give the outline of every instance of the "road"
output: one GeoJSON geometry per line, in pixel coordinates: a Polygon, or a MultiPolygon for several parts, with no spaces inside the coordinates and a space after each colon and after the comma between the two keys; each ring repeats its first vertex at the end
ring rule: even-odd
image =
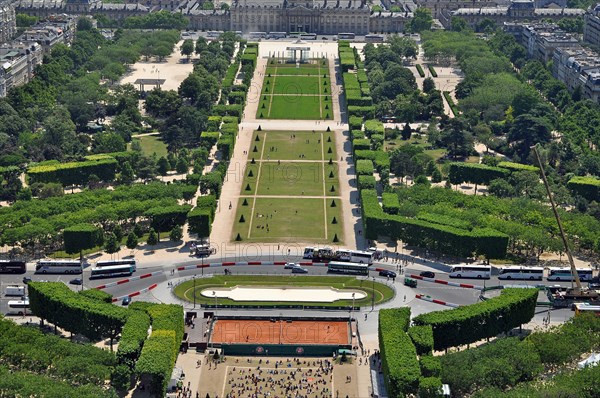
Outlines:
{"type": "MultiPolygon", "coordinates": [[[[397,294],[393,301],[380,307],[409,305],[414,314],[449,308],[414,298],[416,294],[427,295],[439,300],[460,305],[473,304],[479,300],[479,291],[424,281],[419,281],[416,288],[409,288],[403,285],[403,275],[399,275],[394,282],[378,275],[378,271],[372,271],[369,278],[373,277],[379,282],[388,283],[396,288],[397,294]]],[[[183,262],[139,269],[134,276],[160,271],[157,275],[117,285],[104,290],[117,298],[141,290],[153,284],[163,284],[168,281],[176,283],[181,280],[223,273],[224,267],[215,267],[177,271],[177,267],[196,264],[219,263],[232,260],[228,258],[213,257],[204,259],[191,259],[183,262]],[[175,270],[172,276],[171,270],[175,270]]],[[[508,281],[501,281],[495,276],[488,280],[450,279],[447,273],[440,269],[448,269],[447,265],[414,258],[414,263],[404,270],[405,275],[418,274],[424,270],[434,271],[437,279],[449,281],[489,286],[505,285],[508,281]]],[[[82,276],[66,275],[34,274],[33,270],[29,270],[24,275],[2,275],[0,281],[0,290],[3,294],[7,285],[22,285],[22,277],[31,277],[33,281],[47,280],[64,282],[75,291],[83,287],[67,283],[72,279],[82,276]]],[[[246,265],[229,267],[233,274],[276,275],[286,275],[291,273],[282,266],[258,265],[246,265]]],[[[89,280],[90,271],[88,267],[83,274],[84,283],[83,288],[90,288],[123,279],[123,277],[107,279],[89,280]]],[[[570,286],[570,282],[524,281],[512,281],[511,284],[532,285],[540,284],[570,286]]],[[[552,311],[552,319],[558,321],[570,318],[573,313],[567,309],[552,311]]],[[[310,275],[327,275],[327,268],[322,266],[308,267],[310,275]]],[[[268,261],[288,261],[301,262],[306,260],[284,256],[269,256],[268,261]]],[[[397,272],[398,265],[386,263],[375,263],[373,268],[382,268],[397,272]]],[[[7,301],[16,298],[1,296],[0,303],[0,313],[7,313],[7,301]]],[[[547,315],[547,308],[539,307],[539,321],[547,315]]],[[[148,294],[140,296],[141,300],[151,298],[148,294]]],[[[362,310],[368,311],[370,307],[362,310]]],[[[286,314],[292,315],[288,310],[286,314]]]]}

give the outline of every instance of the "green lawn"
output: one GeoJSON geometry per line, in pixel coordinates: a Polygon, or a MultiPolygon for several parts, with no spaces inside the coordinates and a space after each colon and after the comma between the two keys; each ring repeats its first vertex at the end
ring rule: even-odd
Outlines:
{"type": "Polygon", "coordinates": [[[252,139],[252,147],[250,150],[250,158],[259,159],[264,144],[264,159],[275,160],[300,160],[300,155],[304,154],[303,160],[328,160],[331,158],[334,163],[338,158],[333,133],[324,131],[304,132],[276,131],[263,131],[259,132],[255,132],[252,139]],[[253,152],[255,145],[257,149],[257,153],[253,152]],[[260,141],[255,141],[258,135],[260,141]],[[277,150],[270,150],[273,148],[277,150]]]}
{"type": "Polygon", "coordinates": [[[321,77],[295,76],[276,76],[271,78],[267,77],[264,79],[262,94],[281,94],[295,96],[299,94],[304,95],[309,95],[326,94],[325,88],[330,89],[330,81],[321,77]]]}
{"type": "Polygon", "coordinates": [[[155,152],[158,159],[162,156],[167,156],[167,147],[165,143],[161,139],[159,135],[142,136],[138,137],[133,137],[133,140],[137,140],[140,142],[143,154],[149,156],[153,155],[155,152]]]}
{"type": "Polygon", "coordinates": [[[243,241],[277,242],[288,241],[312,241],[320,243],[332,242],[336,234],[339,241],[343,242],[343,224],[340,195],[339,169],[335,147],[335,137],[333,133],[321,131],[309,132],[283,131],[254,131],[249,152],[251,161],[246,164],[234,227],[232,231],[232,240],[236,240],[238,233],[243,241]],[[269,197],[265,198],[254,198],[254,194],[269,197]],[[280,196],[298,196],[293,198],[284,198],[280,196]],[[331,206],[331,201],[335,199],[335,206],[331,206]],[[306,198],[314,195],[318,198],[306,198]]]}
{"type": "MultiPolygon", "coordinates": [[[[231,287],[240,285],[247,286],[294,286],[317,287],[328,286],[342,290],[346,289],[361,290],[367,294],[366,298],[354,300],[355,306],[366,306],[371,305],[374,294],[376,304],[381,304],[393,298],[394,294],[393,288],[381,283],[348,276],[272,276],[262,275],[258,278],[254,275],[220,275],[212,277],[186,281],[176,286],[174,290],[175,296],[192,303],[195,299],[196,304],[213,304],[215,300],[211,297],[206,297],[201,294],[203,290],[215,287],[231,287]]],[[[218,305],[257,305],[266,306],[282,304],[289,305],[324,306],[352,306],[352,300],[339,300],[331,303],[297,302],[260,301],[260,302],[253,301],[249,302],[235,301],[225,298],[218,298],[218,305]]],[[[236,270],[234,266],[231,270],[235,273],[236,270]]]]}
{"type": "Polygon", "coordinates": [[[312,120],[333,119],[333,112],[331,96],[320,96],[268,95],[262,94],[256,117],[259,119],[263,118],[268,119],[312,120]]]}
{"type": "Polygon", "coordinates": [[[270,60],[266,70],[266,76],[285,75],[303,75],[318,76],[329,75],[329,69],[327,60],[320,60],[316,63],[306,64],[300,64],[300,65],[288,63],[280,64],[270,63],[274,60],[270,60]]]}

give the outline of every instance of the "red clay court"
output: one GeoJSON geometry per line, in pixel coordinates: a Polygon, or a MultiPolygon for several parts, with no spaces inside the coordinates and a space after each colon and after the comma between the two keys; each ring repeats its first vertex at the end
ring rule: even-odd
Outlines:
{"type": "Polygon", "coordinates": [[[213,331],[210,342],[218,344],[224,343],[239,344],[304,344],[327,345],[351,345],[351,333],[348,321],[331,321],[297,320],[290,321],[284,320],[273,321],[265,320],[217,319],[213,325],[213,331]]]}

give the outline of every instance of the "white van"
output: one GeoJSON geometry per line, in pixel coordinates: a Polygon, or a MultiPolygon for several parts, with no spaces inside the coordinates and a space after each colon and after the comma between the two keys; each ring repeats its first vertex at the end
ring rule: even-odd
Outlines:
{"type": "Polygon", "coordinates": [[[5,295],[8,296],[25,296],[25,286],[12,285],[11,286],[7,286],[5,290],[5,295]]]}

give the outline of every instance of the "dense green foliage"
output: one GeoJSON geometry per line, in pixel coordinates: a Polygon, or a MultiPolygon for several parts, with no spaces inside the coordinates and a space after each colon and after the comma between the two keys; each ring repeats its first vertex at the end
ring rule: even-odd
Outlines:
{"type": "Polygon", "coordinates": [[[538,289],[504,289],[501,295],[476,304],[461,307],[448,311],[437,311],[419,315],[413,319],[414,325],[432,325],[435,350],[441,350],[452,347],[475,342],[488,337],[492,337],[528,322],[533,318],[538,294],[538,289]]]}
{"type": "Polygon", "coordinates": [[[379,344],[386,389],[389,395],[395,397],[411,393],[416,393],[418,386],[420,375],[421,375],[415,347],[407,333],[408,327],[410,323],[410,308],[404,307],[405,308],[381,309],[379,315],[379,344]]]}
{"type": "Polygon", "coordinates": [[[412,341],[415,346],[418,355],[421,356],[431,354],[433,349],[434,342],[433,337],[433,333],[431,325],[426,325],[422,326],[414,326],[408,329],[408,334],[412,341]]]}
{"type": "Polygon", "coordinates": [[[148,336],[148,332],[150,325],[150,318],[148,314],[143,311],[135,310],[130,309],[130,313],[123,327],[118,349],[116,354],[118,363],[127,365],[129,368],[133,368],[141,352],[144,342],[148,336]]]}

